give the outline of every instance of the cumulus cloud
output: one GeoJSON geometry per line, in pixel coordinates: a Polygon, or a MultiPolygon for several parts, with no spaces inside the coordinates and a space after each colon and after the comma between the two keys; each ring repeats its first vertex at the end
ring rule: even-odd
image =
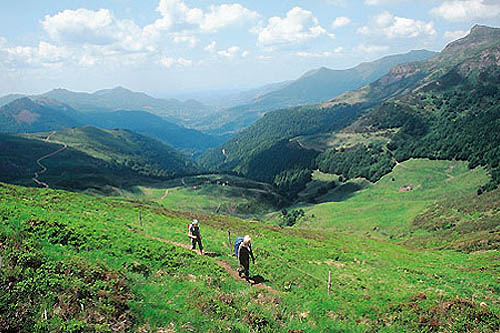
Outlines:
{"type": "Polygon", "coordinates": [[[196,45],[199,41],[199,39],[194,36],[178,35],[180,36],[174,36],[173,40],[175,44],[176,43],[186,43],[192,48],[196,46],[196,45]]]}
{"type": "Polygon", "coordinates": [[[240,48],[237,46],[232,46],[225,50],[221,50],[216,53],[219,55],[228,58],[233,58],[238,52],[239,54],[240,48]]]}
{"type": "Polygon", "coordinates": [[[312,12],[303,9],[299,7],[293,7],[283,18],[276,16],[269,18],[267,26],[263,27],[259,27],[253,31],[258,33],[258,43],[265,46],[270,46],[278,44],[293,43],[298,43],[308,39],[316,38],[327,33],[327,32],[324,28],[320,26],[317,18],[313,16],[312,12]]]}
{"type": "MultiPolygon", "coordinates": [[[[59,47],[44,41],[40,41],[37,47],[27,46],[19,46],[9,47],[0,45],[2,51],[6,54],[9,59],[18,63],[23,62],[30,65],[46,65],[58,63],[63,61],[72,56],[71,51],[63,47],[59,47]]],[[[6,45],[6,40],[4,40],[4,45],[6,45]]]]}
{"type": "Polygon", "coordinates": [[[166,68],[170,68],[175,65],[182,66],[191,66],[192,64],[192,60],[187,59],[180,57],[176,59],[176,58],[165,56],[161,56],[158,62],[161,66],[162,66],[166,68]]]}
{"type": "Polygon", "coordinates": [[[75,45],[83,44],[113,47],[125,51],[133,52],[142,51],[152,48],[147,37],[142,29],[130,20],[118,20],[114,16],[108,9],[102,9],[95,11],[81,8],[76,10],[65,10],[54,15],[46,15],[44,19],[40,22],[42,26],[52,40],[62,43],[67,43],[75,45]]]}
{"type": "Polygon", "coordinates": [[[326,3],[340,7],[347,7],[348,2],[346,1],[348,0],[325,0],[326,3]]]}
{"type": "Polygon", "coordinates": [[[210,53],[213,53],[215,50],[216,45],[216,41],[213,41],[205,47],[204,50],[210,53]]]}
{"type": "Polygon", "coordinates": [[[224,50],[220,50],[216,52],[217,55],[225,58],[232,59],[236,57],[240,57],[244,58],[248,56],[250,52],[246,50],[241,50],[241,48],[237,46],[232,46],[224,50]]]}
{"type": "Polygon", "coordinates": [[[335,19],[332,23],[332,28],[337,28],[342,27],[348,25],[351,21],[351,19],[347,17],[343,16],[342,16],[335,18],[335,19]]]}
{"type": "Polygon", "coordinates": [[[210,12],[205,14],[200,24],[201,30],[211,32],[216,31],[222,28],[233,25],[246,23],[255,21],[260,15],[256,12],[248,9],[239,4],[233,4],[231,5],[223,4],[219,6],[210,6],[210,12]]]}
{"type": "Polygon", "coordinates": [[[299,57],[310,58],[319,58],[330,57],[334,54],[333,53],[328,51],[320,52],[312,52],[298,51],[297,54],[299,57]]]}
{"type": "Polygon", "coordinates": [[[425,22],[409,18],[406,18],[395,16],[388,12],[383,12],[375,17],[373,25],[365,26],[358,28],[357,32],[366,35],[382,35],[389,39],[400,38],[431,37],[435,36],[437,33],[432,22],[425,22]]]}
{"type": "Polygon", "coordinates": [[[192,60],[186,59],[181,57],[177,59],[177,63],[182,66],[191,66],[192,64],[192,60]]]}
{"type": "Polygon", "coordinates": [[[464,37],[469,33],[469,31],[459,30],[455,31],[446,31],[443,36],[445,40],[451,41],[464,37]]]}
{"type": "Polygon", "coordinates": [[[395,3],[393,4],[405,2],[408,0],[365,0],[364,3],[368,5],[383,5],[390,4],[395,3]]]}
{"type": "Polygon", "coordinates": [[[441,17],[448,21],[455,22],[463,22],[472,21],[477,19],[492,18],[500,16],[500,4],[498,1],[472,0],[448,0],[443,2],[440,6],[431,9],[431,14],[441,17]]]}
{"type": "Polygon", "coordinates": [[[207,13],[200,8],[191,8],[187,6],[183,0],[161,0],[156,10],[163,16],[152,24],[145,29],[152,34],[157,34],[158,32],[172,29],[176,26],[183,28],[187,26],[192,28],[195,27],[204,32],[215,32],[223,28],[233,25],[239,25],[254,21],[259,17],[259,14],[244,7],[240,4],[223,4],[218,6],[212,5],[207,13]]]}
{"type": "Polygon", "coordinates": [[[325,58],[333,56],[336,54],[339,54],[343,52],[344,48],[340,46],[331,51],[315,52],[299,51],[295,53],[300,57],[307,58],[325,58]]]}

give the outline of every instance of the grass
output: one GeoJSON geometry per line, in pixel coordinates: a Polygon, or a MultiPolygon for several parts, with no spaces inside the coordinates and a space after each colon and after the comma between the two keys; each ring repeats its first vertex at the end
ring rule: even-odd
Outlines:
{"type": "MultiPolygon", "coordinates": [[[[310,332],[341,331],[359,332],[368,331],[394,332],[399,331],[459,331],[464,329],[491,332],[500,329],[499,282],[500,271],[498,251],[468,253],[440,250],[413,250],[394,243],[326,230],[320,232],[302,227],[284,228],[226,217],[175,211],[156,205],[105,198],[98,198],[68,192],[0,185],[0,200],[2,253],[14,253],[17,249],[9,239],[18,235],[37,244],[42,254],[54,261],[80,260],[123,275],[131,295],[127,303],[133,330],[162,330],[219,332],[225,330],[245,332],[268,332],[302,330],[310,332]],[[227,230],[231,231],[233,237],[248,234],[252,235],[257,264],[251,266],[251,274],[261,278],[265,284],[277,290],[277,294],[254,288],[241,281],[236,281],[209,257],[198,256],[187,250],[151,239],[147,235],[168,240],[187,243],[187,225],[193,217],[199,218],[206,250],[212,252],[215,259],[223,261],[236,269],[237,263],[227,245],[227,230]],[[326,284],[329,270],[332,272],[332,292],[328,296],[326,284]],[[136,218],[140,209],[143,223],[136,218]]],[[[43,310],[33,305],[32,314],[26,314],[26,323],[44,323],[43,310]]],[[[0,274],[2,289],[8,285],[3,269],[0,274]]],[[[58,312],[49,309],[47,318],[58,318],[58,312]]],[[[84,284],[80,287],[83,292],[91,287],[84,284]]],[[[80,325],[86,325],[91,321],[88,317],[80,325]]],[[[420,166],[426,162],[414,161],[420,166]]],[[[8,261],[9,270],[14,269],[8,261]]]]}
{"type": "Polygon", "coordinates": [[[307,218],[303,223],[303,227],[324,228],[331,230],[392,236],[397,237],[410,232],[412,220],[427,207],[438,200],[445,198],[454,198],[473,193],[482,185],[488,182],[489,178],[485,170],[481,168],[470,170],[466,167],[466,162],[456,161],[441,161],[422,159],[412,159],[397,165],[392,172],[384,176],[376,183],[367,186],[365,181],[355,180],[331,190],[322,200],[333,200],[333,202],[326,202],[311,206],[304,206],[307,218]],[[414,189],[407,192],[400,192],[400,187],[410,186],[414,189]]]}
{"type": "Polygon", "coordinates": [[[368,144],[382,143],[386,144],[390,141],[390,137],[394,134],[395,130],[389,129],[385,130],[364,133],[346,132],[323,133],[317,135],[305,136],[296,138],[295,140],[299,141],[302,145],[310,149],[316,149],[314,150],[324,151],[330,148],[350,148],[359,144],[370,145],[368,144]]]}
{"type": "Polygon", "coordinates": [[[258,218],[284,204],[286,199],[274,191],[270,185],[234,176],[226,175],[207,174],[198,176],[183,177],[150,186],[137,186],[136,191],[124,193],[124,197],[130,199],[154,202],[165,208],[209,214],[216,214],[236,216],[244,218],[258,218]]]}

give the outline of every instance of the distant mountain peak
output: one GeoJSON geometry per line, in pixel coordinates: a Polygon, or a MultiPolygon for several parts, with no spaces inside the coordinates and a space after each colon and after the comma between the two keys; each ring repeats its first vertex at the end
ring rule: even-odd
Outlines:
{"type": "Polygon", "coordinates": [[[474,25],[470,31],[469,34],[464,37],[454,41],[448,44],[442,52],[443,54],[452,53],[456,54],[458,52],[463,51],[470,48],[476,48],[480,44],[486,45],[493,42],[497,42],[500,38],[500,28],[495,28],[482,25],[474,25]]]}
{"type": "Polygon", "coordinates": [[[121,86],[117,86],[117,87],[109,89],[104,89],[96,91],[91,95],[97,95],[97,96],[101,95],[114,94],[131,94],[138,93],[125,88],[121,86]]]}
{"type": "Polygon", "coordinates": [[[301,76],[298,80],[313,76],[324,73],[332,71],[332,69],[330,69],[324,66],[308,71],[301,76]]]}
{"type": "Polygon", "coordinates": [[[471,28],[470,32],[471,36],[473,34],[480,34],[492,32],[500,30],[500,29],[491,27],[484,25],[476,24],[471,28]]]}
{"type": "Polygon", "coordinates": [[[8,104],[7,104],[8,106],[27,107],[34,106],[38,106],[38,104],[34,102],[31,98],[27,97],[22,97],[20,98],[15,100],[8,104]]]}

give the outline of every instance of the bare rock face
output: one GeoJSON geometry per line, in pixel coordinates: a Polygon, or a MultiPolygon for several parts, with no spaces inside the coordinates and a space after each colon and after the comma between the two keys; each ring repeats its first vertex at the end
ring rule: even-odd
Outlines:
{"type": "Polygon", "coordinates": [[[420,71],[419,66],[415,63],[408,63],[404,64],[395,66],[390,70],[388,74],[381,78],[380,81],[383,84],[390,84],[396,82],[414,75],[420,71]]]}

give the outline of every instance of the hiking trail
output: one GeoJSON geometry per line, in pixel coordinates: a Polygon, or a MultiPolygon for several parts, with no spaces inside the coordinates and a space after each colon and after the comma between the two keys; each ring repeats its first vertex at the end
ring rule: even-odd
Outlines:
{"type": "Polygon", "coordinates": [[[165,198],[168,194],[169,193],[169,189],[167,188],[164,193],[160,199],[161,200],[165,199],[165,198]]]}
{"type": "MultiPolygon", "coordinates": [[[[240,280],[245,281],[239,275],[237,271],[232,268],[227,262],[220,260],[214,258],[214,260],[217,264],[223,268],[236,280],[240,280]]],[[[186,249],[191,250],[191,246],[188,244],[181,243],[153,236],[143,233],[143,235],[147,238],[185,248],[186,249]]],[[[251,283],[252,286],[260,289],[264,289],[272,293],[276,294],[280,293],[272,287],[254,281],[254,283],[251,283]]],[[[205,252],[205,255],[210,256],[210,252],[205,252]]],[[[136,232],[141,232],[138,230],[132,229],[136,232]]],[[[195,252],[199,254],[198,250],[195,252]]]]}
{"type": "MultiPolygon", "coordinates": [[[[53,156],[67,148],[67,146],[65,143],[53,142],[55,143],[62,144],[63,146],[55,151],[45,155],[39,158],[36,162],[41,168],[42,169],[34,173],[34,177],[32,179],[35,183],[42,186],[46,188],[50,188],[48,184],[39,180],[40,175],[46,172],[48,169],[46,166],[41,163],[41,161],[48,158],[53,156]]],[[[56,131],[52,131],[43,141],[50,143],[50,137],[55,134],[56,134],[56,131]]]]}

